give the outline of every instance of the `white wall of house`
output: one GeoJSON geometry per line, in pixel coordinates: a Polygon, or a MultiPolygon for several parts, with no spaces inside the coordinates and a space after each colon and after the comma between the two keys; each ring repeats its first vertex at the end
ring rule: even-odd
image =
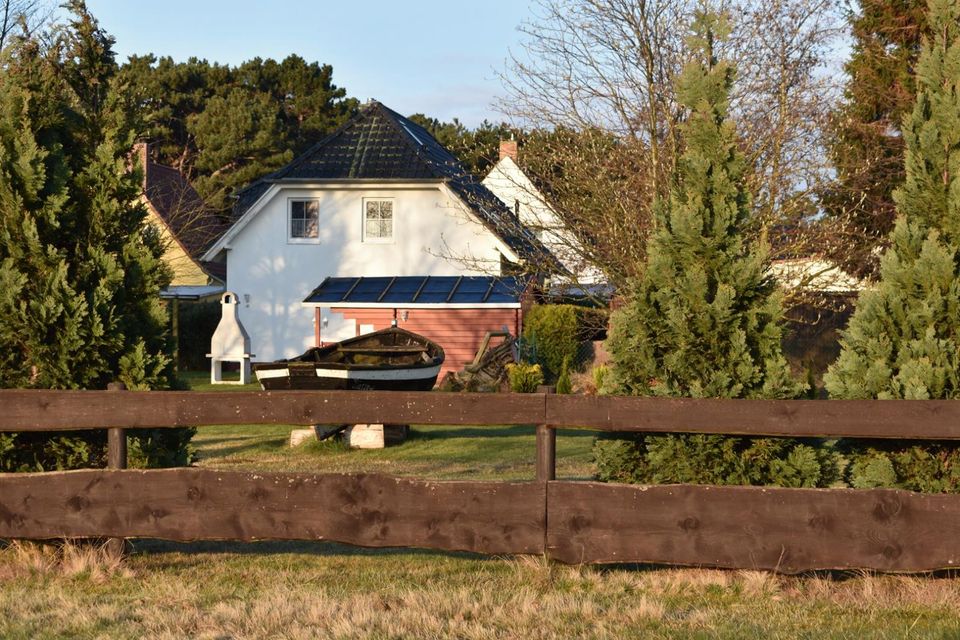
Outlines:
{"type": "Polygon", "coordinates": [[[505,154],[492,168],[482,183],[508,207],[515,212],[518,210],[521,223],[535,231],[541,241],[564,265],[575,277],[578,284],[593,284],[605,282],[602,272],[585,262],[576,240],[541,193],[511,156],[505,154]]]}
{"type": "MultiPolygon", "coordinates": [[[[274,185],[225,238],[227,254],[227,280],[229,288],[240,296],[239,318],[251,337],[255,360],[266,361],[298,355],[315,343],[314,311],[300,303],[327,276],[498,275],[502,254],[513,257],[501,241],[469,213],[461,201],[440,183],[370,184],[342,183],[299,187],[274,185]],[[364,202],[366,198],[391,199],[393,203],[394,228],[392,241],[363,241],[364,202]],[[319,199],[319,229],[317,239],[290,239],[290,201],[305,198],[319,199]]],[[[340,314],[330,314],[322,336],[327,340],[356,335],[357,327],[346,324],[340,314]]]]}

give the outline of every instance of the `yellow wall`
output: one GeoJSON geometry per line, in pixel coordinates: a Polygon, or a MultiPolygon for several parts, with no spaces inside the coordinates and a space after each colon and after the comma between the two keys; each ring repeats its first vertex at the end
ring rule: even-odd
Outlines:
{"type": "Polygon", "coordinates": [[[162,259],[173,270],[173,280],[170,286],[197,285],[205,285],[210,284],[211,279],[187,253],[174,237],[166,224],[147,202],[148,215],[147,222],[153,225],[159,230],[161,239],[165,247],[165,252],[162,259]]]}

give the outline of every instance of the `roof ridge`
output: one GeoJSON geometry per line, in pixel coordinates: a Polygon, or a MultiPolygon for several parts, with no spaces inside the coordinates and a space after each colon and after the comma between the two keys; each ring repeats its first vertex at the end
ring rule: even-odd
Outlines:
{"type": "MultiPolygon", "coordinates": [[[[437,178],[447,178],[442,173],[437,170],[435,165],[424,153],[425,145],[421,142],[415,140],[415,135],[407,129],[406,125],[401,121],[408,122],[414,126],[418,125],[385,105],[377,101],[372,101],[370,108],[378,108],[385,115],[387,120],[401,136],[401,137],[414,152],[419,159],[427,166],[432,174],[437,178]]],[[[438,140],[422,127],[418,127],[431,137],[435,143],[440,144],[438,140]]]]}
{"type": "Polygon", "coordinates": [[[294,169],[298,167],[317,151],[344,133],[345,131],[359,123],[369,112],[372,106],[380,103],[371,100],[371,104],[361,106],[360,111],[355,115],[343,123],[333,131],[322,138],[311,146],[299,156],[283,167],[261,178],[241,191],[248,189],[263,180],[281,178],[288,174],[294,169]]]}

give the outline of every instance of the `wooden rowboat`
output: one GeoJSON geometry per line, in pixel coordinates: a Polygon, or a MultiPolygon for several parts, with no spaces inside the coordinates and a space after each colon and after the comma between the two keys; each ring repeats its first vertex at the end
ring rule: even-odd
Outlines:
{"type": "Polygon", "coordinates": [[[425,337],[396,327],[392,327],[322,347],[311,348],[300,356],[270,363],[256,363],[252,366],[263,390],[296,389],[334,390],[353,389],[378,390],[429,390],[433,388],[445,357],[442,347],[425,337]]]}

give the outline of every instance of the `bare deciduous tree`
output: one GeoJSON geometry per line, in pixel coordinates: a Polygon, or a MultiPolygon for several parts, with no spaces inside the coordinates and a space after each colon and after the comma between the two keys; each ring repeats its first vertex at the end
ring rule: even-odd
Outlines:
{"type": "Polygon", "coordinates": [[[52,16],[51,4],[43,0],[0,0],[0,51],[9,43],[10,37],[18,28],[28,33],[32,31],[39,25],[47,22],[52,16]]]}
{"type": "MultiPolygon", "coordinates": [[[[675,129],[683,115],[675,99],[675,81],[685,59],[686,26],[698,3],[688,0],[537,0],[537,17],[520,27],[526,38],[502,76],[507,95],[500,108],[519,125],[539,130],[529,140],[522,164],[539,176],[557,214],[577,236],[585,259],[600,266],[614,284],[621,284],[641,268],[654,197],[667,191],[680,144],[675,129]]],[[[755,196],[756,234],[769,231],[776,257],[820,253],[835,238],[831,229],[817,221],[817,195],[831,175],[823,135],[838,93],[829,56],[842,32],[842,18],[833,0],[719,0],[713,4],[731,17],[732,32],[722,55],[734,62],[739,76],[731,104],[742,146],[752,164],[751,189],[755,196]]]]}

